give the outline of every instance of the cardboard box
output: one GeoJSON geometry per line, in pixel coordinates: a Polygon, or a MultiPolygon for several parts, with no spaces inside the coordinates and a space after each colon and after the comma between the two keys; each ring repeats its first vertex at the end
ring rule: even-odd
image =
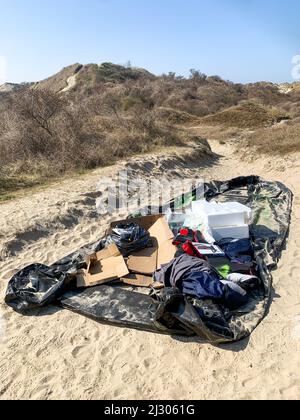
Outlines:
{"type": "Polygon", "coordinates": [[[76,277],[77,281],[77,287],[89,287],[104,284],[110,281],[118,279],[128,275],[129,271],[125,261],[123,257],[115,244],[112,244],[107,248],[86,258],[87,268],[82,270],[78,273],[76,277]]]}
{"type": "Polygon", "coordinates": [[[154,281],[152,277],[138,274],[130,274],[127,276],[122,278],[121,280],[124,284],[139,287],[144,287],[149,288],[153,283],[154,285],[154,281]]]}
{"type": "Polygon", "coordinates": [[[126,261],[119,251],[116,245],[112,244],[105,249],[86,258],[87,268],[80,271],[76,276],[77,282],[77,287],[90,287],[107,283],[114,280],[120,279],[124,283],[131,285],[143,287],[149,287],[153,282],[152,276],[154,272],[164,264],[168,263],[174,258],[177,248],[172,244],[174,236],[168,225],[163,215],[149,216],[128,220],[113,222],[107,232],[107,236],[118,224],[136,223],[145,229],[150,233],[151,241],[151,246],[130,255],[126,261]]]}
{"type": "Polygon", "coordinates": [[[152,275],[156,271],[158,254],[158,247],[152,247],[150,248],[146,248],[129,256],[127,262],[128,269],[133,273],[148,275],[152,275]]]}
{"type": "Polygon", "coordinates": [[[135,223],[139,225],[149,232],[152,240],[151,246],[135,253],[129,256],[127,263],[129,269],[132,273],[148,275],[151,275],[164,264],[169,263],[174,257],[177,249],[173,244],[174,235],[167,222],[164,215],[149,216],[114,222],[111,225],[107,233],[110,234],[113,228],[120,224],[135,223]]]}

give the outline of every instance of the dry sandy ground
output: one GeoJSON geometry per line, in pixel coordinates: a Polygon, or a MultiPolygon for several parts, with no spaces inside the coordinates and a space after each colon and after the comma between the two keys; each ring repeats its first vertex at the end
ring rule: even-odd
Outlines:
{"type": "MultiPolygon", "coordinates": [[[[43,310],[40,317],[22,317],[0,303],[0,327],[2,331],[0,347],[0,399],[233,399],[287,399],[300,397],[300,201],[300,161],[294,157],[288,162],[270,162],[263,160],[247,163],[241,161],[238,155],[233,155],[230,146],[222,146],[215,142],[212,146],[219,157],[215,164],[204,165],[198,161],[188,165],[179,158],[165,155],[140,159],[133,166],[135,175],[140,174],[148,179],[166,174],[172,177],[186,177],[195,174],[195,170],[206,179],[228,179],[234,176],[256,174],[271,180],[281,180],[294,191],[295,197],[290,237],[278,269],[274,274],[274,299],[268,316],[248,340],[232,345],[216,347],[188,339],[176,340],[170,337],[101,325],[68,311],[43,310]]],[[[98,180],[105,176],[113,177],[124,164],[114,167],[96,171],[92,174],[56,185],[27,197],[0,205],[0,290],[2,303],[8,279],[20,268],[34,262],[51,263],[83,245],[99,238],[108,222],[107,218],[95,219],[95,200],[98,180]]]]}

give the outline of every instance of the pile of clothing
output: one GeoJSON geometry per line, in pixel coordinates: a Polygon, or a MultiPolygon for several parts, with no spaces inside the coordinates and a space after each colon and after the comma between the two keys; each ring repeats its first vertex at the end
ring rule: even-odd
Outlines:
{"type": "Polygon", "coordinates": [[[246,304],[248,300],[248,293],[259,286],[259,279],[255,274],[255,269],[253,261],[253,253],[251,243],[249,239],[231,239],[223,240],[215,245],[203,243],[204,239],[200,231],[193,231],[188,228],[182,228],[174,240],[174,244],[178,247],[176,258],[156,271],[154,275],[154,280],[164,285],[164,287],[171,287],[179,289],[184,295],[203,300],[210,299],[233,310],[238,308],[246,304]]]}

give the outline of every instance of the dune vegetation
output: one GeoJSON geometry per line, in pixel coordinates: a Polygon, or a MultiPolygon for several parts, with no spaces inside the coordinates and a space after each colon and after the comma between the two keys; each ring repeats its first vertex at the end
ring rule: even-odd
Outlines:
{"type": "Polygon", "coordinates": [[[143,69],[105,63],[101,65],[85,65],[75,64],[43,81],[0,90],[0,196],[4,197],[12,191],[39,184],[61,176],[113,164],[118,160],[139,154],[155,151],[165,147],[184,146],[194,138],[189,127],[198,125],[219,127],[223,134],[230,128],[259,131],[247,139],[245,146],[261,150],[272,143],[273,133],[276,150],[295,150],[298,126],[285,128],[280,131],[267,131],[269,127],[287,118],[297,118],[300,114],[298,103],[299,89],[284,94],[277,86],[267,82],[247,85],[230,83],[217,76],[209,77],[193,69],[188,77],[182,77],[172,73],[156,76],[143,69]],[[284,139],[291,138],[291,144],[287,145],[284,139]]]}

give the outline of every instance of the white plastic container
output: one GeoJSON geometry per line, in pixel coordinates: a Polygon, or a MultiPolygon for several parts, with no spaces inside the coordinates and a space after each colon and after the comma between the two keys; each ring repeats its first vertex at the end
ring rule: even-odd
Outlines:
{"type": "Polygon", "coordinates": [[[243,225],[241,226],[236,226],[220,227],[216,227],[211,229],[213,238],[217,241],[224,239],[230,238],[235,239],[249,239],[250,236],[249,225],[243,225]]]}
{"type": "Polygon", "coordinates": [[[204,224],[208,225],[211,228],[219,227],[236,226],[240,226],[249,225],[251,218],[252,213],[251,209],[239,203],[232,202],[224,203],[218,203],[214,202],[210,203],[204,200],[199,201],[192,203],[192,212],[203,220],[204,224]]]}
{"type": "Polygon", "coordinates": [[[192,203],[192,213],[197,221],[201,221],[201,225],[206,228],[207,231],[211,233],[215,241],[227,238],[240,239],[249,239],[249,225],[251,222],[252,214],[252,210],[246,206],[236,202],[216,203],[218,202],[207,202],[205,199],[192,203]]]}

